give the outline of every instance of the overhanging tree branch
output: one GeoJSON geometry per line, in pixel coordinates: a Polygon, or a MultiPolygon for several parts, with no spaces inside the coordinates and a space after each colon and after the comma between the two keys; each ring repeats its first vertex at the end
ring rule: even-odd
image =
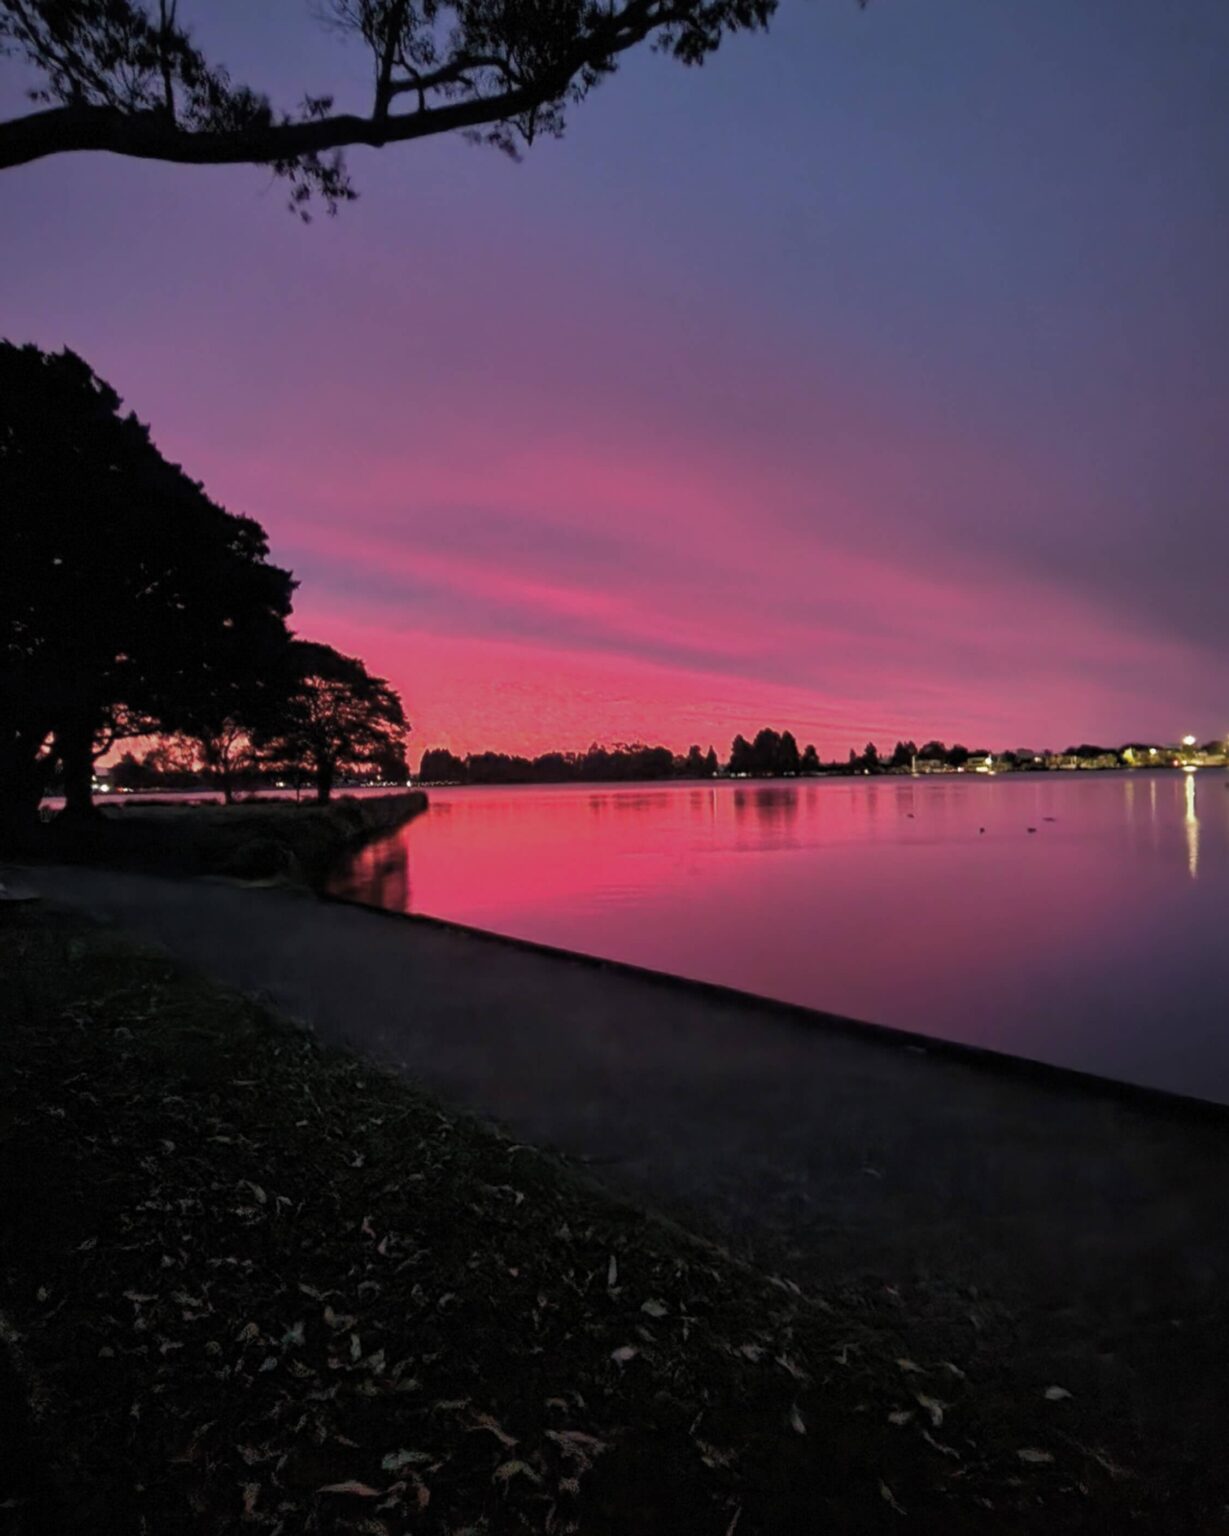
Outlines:
{"type": "Polygon", "coordinates": [[[516,141],[562,132],[565,106],[578,102],[615,67],[619,54],[649,39],[684,63],[700,63],[728,33],[765,28],[778,0],[543,0],[328,0],[334,25],[360,36],[373,55],[372,114],[334,112],[331,97],[307,95],[297,112],[278,116],[265,96],[233,83],[226,71],[206,60],[179,19],[178,0],[158,0],[153,12],[138,0],[0,0],[0,54],[20,55],[41,74],[40,109],[0,123],[0,170],[64,153],[94,151],[181,164],[216,165],[245,163],[270,166],[293,181],[296,206],[318,191],[330,205],[353,195],[340,156],[350,146],[380,147],[453,132],[475,134],[515,152],[516,141]]]}

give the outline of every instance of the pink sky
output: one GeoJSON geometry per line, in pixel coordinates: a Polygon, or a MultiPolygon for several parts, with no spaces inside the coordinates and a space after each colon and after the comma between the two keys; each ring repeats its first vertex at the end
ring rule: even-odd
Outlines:
{"type": "MultiPolygon", "coordinates": [[[[80,350],[216,497],[267,526],[274,557],[299,575],[295,622],[302,632],[358,654],[402,691],[413,726],[412,756],[428,745],[534,751],[632,739],[727,749],[734,732],[786,726],[828,755],[912,735],[1004,748],[1229,732],[1229,666],[1220,637],[1229,554],[1229,204],[1229,106],[1211,61],[1229,37],[1221,3],[1193,3],[1179,28],[1142,0],[1073,15],[1061,0],[1020,8],[936,0],[925,18],[902,7],[785,7],[769,38],[741,41],[697,73],[638,59],[578,112],[563,142],[537,146],[520,167],[458,142],[354,159],[360,202],[304,230],[260,172],[187,170],[77,157],[4,174],[5,262],[0,335],[80,350]]],[[[208,11],[228,60],[274,88],[288,69],[272,23],[232,0],[208,11]]],[[[288,85],[335,86],[336,49],[307,28],[288,85]]]]}

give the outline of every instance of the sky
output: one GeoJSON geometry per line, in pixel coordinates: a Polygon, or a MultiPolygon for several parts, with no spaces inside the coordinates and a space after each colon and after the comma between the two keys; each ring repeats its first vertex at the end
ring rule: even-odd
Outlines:
{"type": "MultiPolygon", "coordinates": [[[[830,755],[898,737],[1032,748],[1229,733],[1229,670],[1222,625],[1229,553],[1229,13],[1223,0],[910,0],[784,0],[769,35],[732,39],[699,71],[642,51],[572,114],[566,137],[533,146],[521,163],[455,139],[350,154],[360,201],[304,227],[286,211],[286,188],[257,168],[179,168],[80,154],[0,173],[0,336],[79,351],[222,504],[263,522],[276,560],[297,574],[295,627],[362,658],[401,691],[413,726],[412,749],[539,751],[637,739],[708,746],[771,723],[830,755]]],[[[367,66],[294,0],[216,0],[194,6],[200,40],[239,77],[290,105],[307,90],[361,103],[367,66]]],[[[4,66],[0,108],[21,110],[12,66],[4,66]]]]}

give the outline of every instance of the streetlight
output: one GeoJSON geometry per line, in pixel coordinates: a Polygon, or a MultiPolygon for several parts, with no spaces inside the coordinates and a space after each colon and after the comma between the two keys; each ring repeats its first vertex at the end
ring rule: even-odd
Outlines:
{"type": "Polygon", "coordinates": [[[1189,734],[1182,737],[1182,743],[1185,747],[1190,748],[1196,746],[1196,736],[1189,734]]]}

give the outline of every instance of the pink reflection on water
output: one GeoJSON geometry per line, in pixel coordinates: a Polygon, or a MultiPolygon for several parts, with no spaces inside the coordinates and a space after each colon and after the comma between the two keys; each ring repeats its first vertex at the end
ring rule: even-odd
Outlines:
{"type": "Polygon", "coordinates": [[[430,813],[360,855],[338,889],[395,910],[421,912],[512,935],[722,983],[845,1014],[1184,1091],[1229,1098],[1229,1049],[1218,1024],[1228,977],[1220,921],[1229,888],[1229,800],[1223,775],[1053,775],[997,778],[897,779],[452,790],[433,793],[430,813]]]}

